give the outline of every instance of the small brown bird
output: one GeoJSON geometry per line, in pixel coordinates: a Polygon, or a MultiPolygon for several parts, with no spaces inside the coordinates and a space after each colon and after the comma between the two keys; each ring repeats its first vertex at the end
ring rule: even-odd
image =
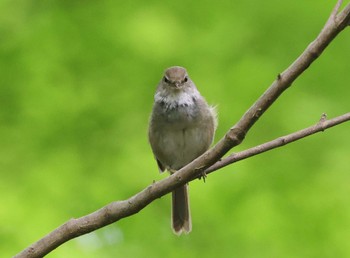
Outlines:
{"type": "MultiPolygon", "coordinates": [[[[185,68],[176,66],[167,69],[157,88],[154,98],[154,103],[149,125],[149,141],[161,173],[166,169],[172,174],[186,165],[205,152],[212,143],[217,123],[215,108],[208,106],[206,100],[202,97],[194,84],[189,77],[185,68]]],[[[192,229],[191,217],[189,206],[188,189],[187,184],[176,189],[172,193],[172,227],[175,234],[179,235],[183,232],[188,234],[192,229]]]]}

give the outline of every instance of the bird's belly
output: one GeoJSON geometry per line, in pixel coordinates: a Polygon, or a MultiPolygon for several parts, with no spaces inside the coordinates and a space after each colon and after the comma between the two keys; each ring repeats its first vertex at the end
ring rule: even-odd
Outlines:
{"type": "Polygon", "coordinates": [[[196,127],[192,127],[175,130],[173,128],[160,133],[160,145],[159,147],[160,153],[157,154],[158,159],[168,168],[172,169],[177,170],[181,168],[205,152],[208,148],[211,143],[211,139],[206,139],[204,132],[204,128],[198,126],[196,127]]]}

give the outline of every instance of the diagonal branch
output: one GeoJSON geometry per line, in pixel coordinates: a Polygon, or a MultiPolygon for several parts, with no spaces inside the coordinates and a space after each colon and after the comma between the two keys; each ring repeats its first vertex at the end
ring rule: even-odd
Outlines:
{"type": "Polygon", "coordinates": [[[331,15],[332,19],[328,19],[326,24],[318,36],[306,49],[292,65],[282,73],[277,76],[277,78],[261,97],[254,103],[237,123],[226,134],[214,147],[192,162],[177,172],[162,180],[154,183],[127,200],[114,202],[90,214],[80,218],[70,220],[56,229],[15,256],[16,257],[42,257],[69,240],[81,235],[88,233],[117,221],[125,217],[135,214],[156,199],[170,192],[174,189],[192,180],[200,175],[204,169],[210,167],[232,148],[241,143],[249,130],[260,117],[285,90],[291,86],[292,82],[317,59],[332,40],[349,24],[350,18],[350,3],[338,14],[337,14],[342,1],[338,1],[336,6],[331,15]]]}

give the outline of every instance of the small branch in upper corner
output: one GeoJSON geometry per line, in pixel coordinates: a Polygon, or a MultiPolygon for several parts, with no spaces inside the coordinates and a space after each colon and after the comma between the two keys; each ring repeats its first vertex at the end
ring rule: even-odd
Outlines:
{"type": "Polygon", "coordinates": [[[338,1],[335,6],[333,10],[332,11],[330,18],[335,19],[337,15],[338,14],[343,1],[342,0],[338,0],[338,1]]]}

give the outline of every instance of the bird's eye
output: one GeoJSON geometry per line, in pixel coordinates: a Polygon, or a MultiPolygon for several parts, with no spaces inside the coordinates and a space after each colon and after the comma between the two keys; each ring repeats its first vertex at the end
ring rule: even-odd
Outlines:
{"type": "Polygon", "coordinates": [[[164,80],[166,83],[170,83],[170,80],[165,76],[164,75],[164,80]]]}
{"type": "Polygon", "coordinates": [[[184,78],[184,82],[187,82],[188,81],[188,77],[187,76],[184,78]]]}

